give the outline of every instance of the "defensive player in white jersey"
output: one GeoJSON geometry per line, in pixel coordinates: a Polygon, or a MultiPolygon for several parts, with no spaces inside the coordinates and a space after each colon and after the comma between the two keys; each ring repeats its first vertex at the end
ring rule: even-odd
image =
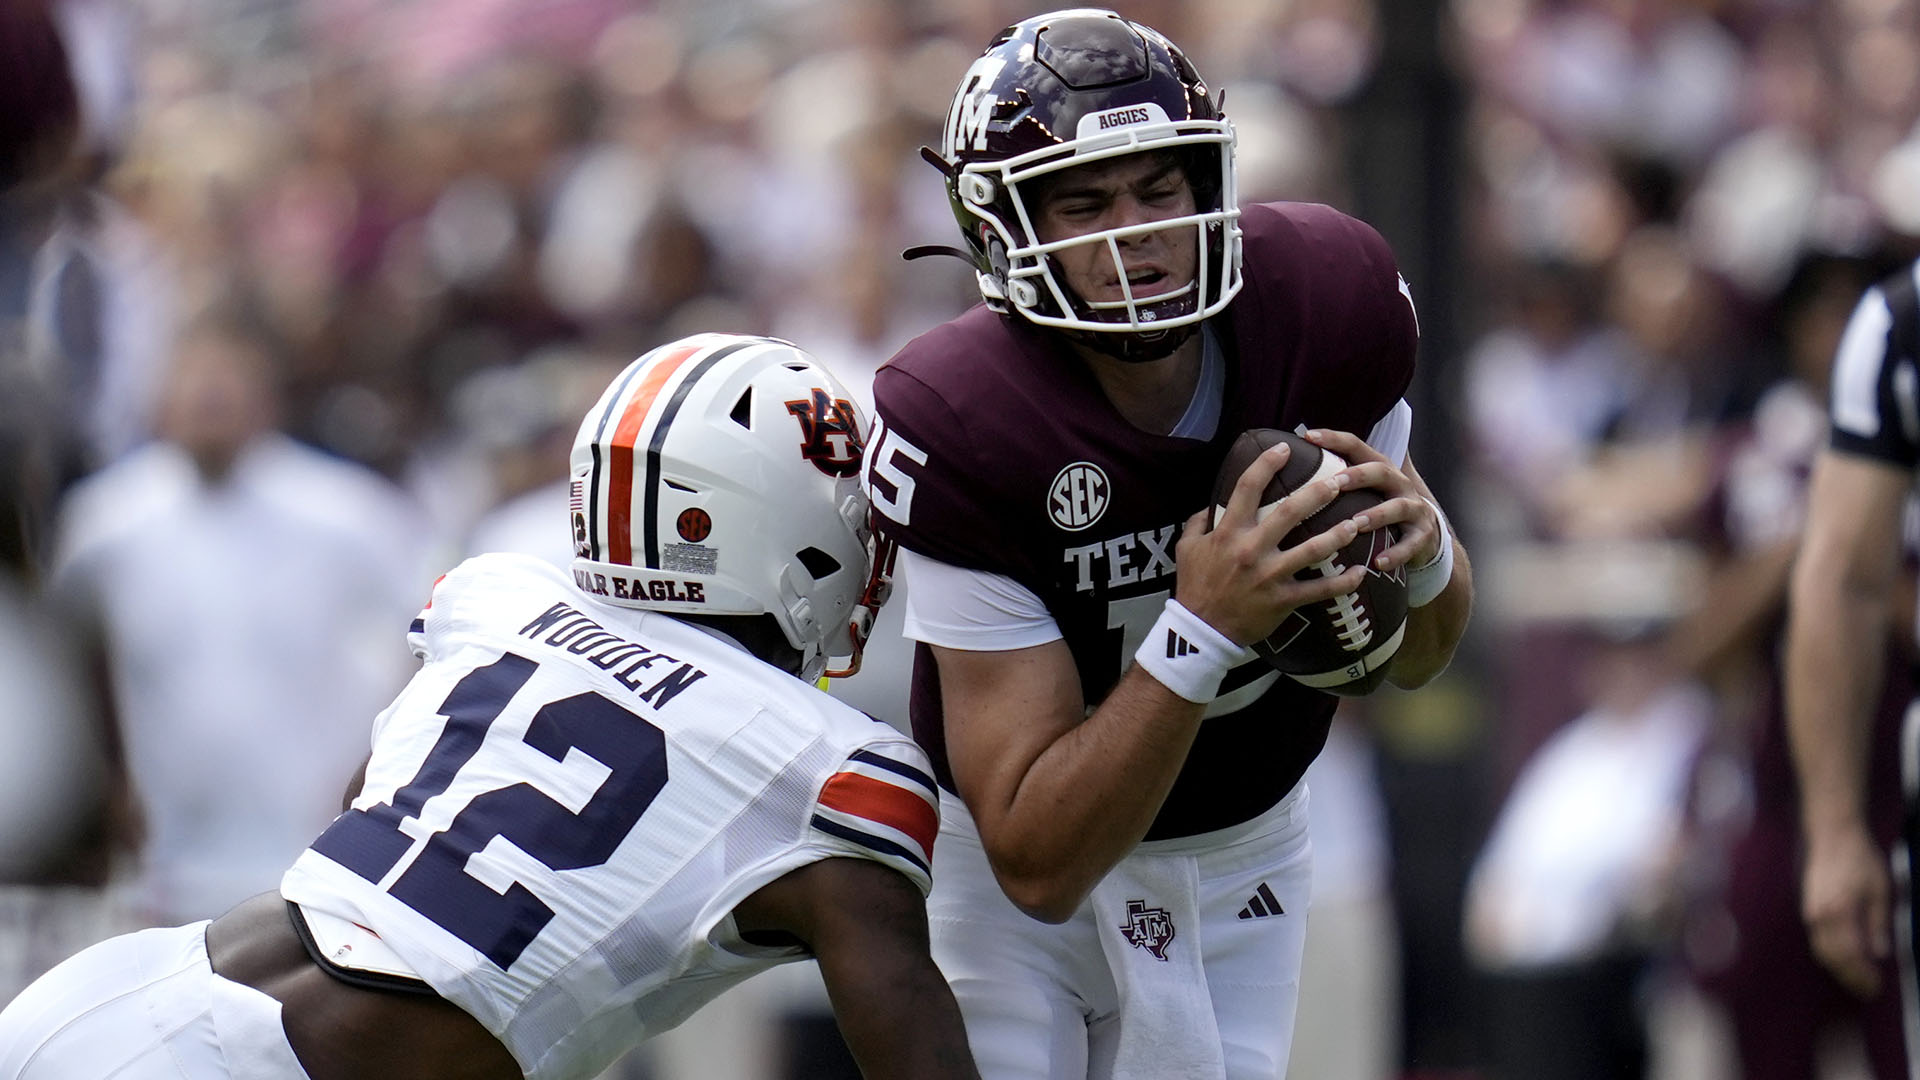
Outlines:
{"type": "Polygon", "coordinates": [[[577,553],[571,577],[530,556],[479,555],[440,579],[408,638],[424,666],[373,726],[372,751],[349,807],[292,865],[279,887],[212,921],[113,938],[64,962],[0,1012],[0,1077],[39,1080],[485,1080],[586,1078],[755,971],[811,955],[818,959],[845,1036],[867,1077],[975,1078],[955,1000],[929,955],[924,899],[938,804],[927,761],[910,740],[808,686],[836,659],[853,668],[886,582],[857,478],[867,424],[843,386],[796,347],[771,339],[702,334],[658,349],[627,367],[584,421],[573,450],[571,520],[577,553]]]}

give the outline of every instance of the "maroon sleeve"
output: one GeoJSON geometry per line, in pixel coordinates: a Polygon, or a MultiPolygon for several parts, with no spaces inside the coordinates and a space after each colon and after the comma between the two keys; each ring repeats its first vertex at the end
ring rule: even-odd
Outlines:
{"type": "Polygon", "coordinates": [[[1379,389],[1371,404],[1378,412],[1376,423],[1405,395],[1411,384],[1418,343],[1417,316],[1410,289],[1399,272],[1390,246],[1372,226],[1355,218],[1343,216],[1343,221],[1353,237],[1354,245],[1361,257],[1355,261],[1361,271],[1355,285],[1355,304],[1361,313],[1353,322],[1359,333],[1353,349],[1354,368],[1361,381],[1379,389]]]}
{"type": "Polygon", "coordinates": [[[1249,394],[1243,426],[1290,426],[1293,420],[1365,435],[1404,396],[1411,383],[1418,336],[1416,317],[1387,242],[1368,224],[1324,205],[1290,203],[1252,205],[1245,209],[1245,285],[1232,310],[1233,344],[1246,363],[1249,394]],[[1280,401],[1281,425],[1262,417],[1257,411],[1269,401],[1280,401]]]}
{"type": "Polygon", "coordinates": [[[955,416],[953,408],[936,390],[910,373],[904,365],[890,364],[878,370],[874,384],[878,434],[866,459],[863,478],[883,533],[910,550],[964,568],[1014,575],[1013,548],[1004,535],[1007,495],[993,483],[995,471],[981,453],[988,440],[967,437],[970,426],[955,416]]]}

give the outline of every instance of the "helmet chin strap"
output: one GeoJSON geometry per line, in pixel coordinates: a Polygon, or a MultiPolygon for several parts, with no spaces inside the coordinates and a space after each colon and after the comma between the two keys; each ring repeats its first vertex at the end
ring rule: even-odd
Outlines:
{"type": "MultiPolygon", "coordinates": [[[[1189,340],[1202,324],[1196,321],[1165,329],[1152,331],[1128,330],[1102,331],[1068,328],[1053,328],[1070,340],[1102,355],[1130,364],[1152,362],[1169,356],[1189,340]]],[[[1087,312],[1102,312],[1128,309],[1129,301],[1097,302],[1085,300],[1063,283],[1071,304],[1087,312]]],[[[1133,307],[1151,307],[1179,300],[1191,294],[1198,286],[1194,281],[1167,294],[1132,301],[1133,307]]]]}
{"type": "Polygon", "coordinates": [[[1189,340],[1202,324],[1195,322],[1151,333],[1131,332],[1104,332],[1073,329],[1053,328],[1070,340],[1101,354],[1126,363],[1147,363],[1168,357],[1189,340]]]}

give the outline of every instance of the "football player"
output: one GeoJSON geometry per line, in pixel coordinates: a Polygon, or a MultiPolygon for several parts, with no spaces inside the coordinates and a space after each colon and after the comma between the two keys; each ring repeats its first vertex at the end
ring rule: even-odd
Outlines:
{"type": "MultiPolygon", "coordinates": [[[[1877,996],[1890,960],[1897,959],[1903,980],[1909,1059],[1920,1057],[1914,983],[1916,914],[1906,887],[1895,897],[1889,867],[1871,831],[1867,800],[1868,752],[1888,639],[1900,594],[1903,518],[1920,460],[1920,396],[1915,377],[1916,357],[1920,357],[1920,262],[1866,291],[1841,337],[1831,376],[1829,441],[1814,463],[1803,535],[1790,586],[1785,676],[1787,725],[1798,777],[1805,848],[1801,903],[1815,955],[1840,983],[1866,1000],[1877,996]],[[1897,958],[1892,945],[1896,928],[1901,946],[1897,958]]],[[[1911,883],[1920,819],[1915,816],[1916,762],[1913,753],[1920,713],[1909,707],[1901,740],[1903,785],[1908,801],[1903,842],[1896,850],[1898,878],[1911,883]]]]}
{"type": "Polygon", "coordinates": [[[1407,573],[1413,610],[1389,678],[1416,687],[1446,666],[1465,625],[1472,590],[1467,562],[1407,454],[1417,319],[1387,244],[1367,225],[1321,205],[1236,205],[1232,128],[1192,63],[1162,34],[1105,10],[1076,9],[1032,17],[1000,32],[960,82],[937,155],[966,245],[984,303],[912,341],[875,376],[877,422],[865,478],[883,533],[901,544],[908,635],[917,641],[912,724],[942,787],[941,876],[929,904],[936,958],[958,994],[976,1057],[986,1077],[1279,1077],[1288,1057],[1307,909],[1309,858],[1301,774],[1324,743],[1336,699],[1282,677],[1243,647],[1270,634],[1291,610],[1351,591],[1363,573],[1407,573]],[[1257,497],[1283,458],[1272,451],[1244,473],[1219,524],[1206,521],[1211,486],[1233,438],[1252,426],[1301,430],[1352,464],[1301,489],[1257,521],[1257,497]],[[1279,540],[1344,485],[1379,489],[1380,506],[1289,550],[1279,540]],[[1373,563],[1295,580],[1362,530],[1382,533],[1373,563]]]}
{"type": "Polygon", "coordinates": [[[582,423],[572,453],[570,524],[576,552],[570,575],[526,555],[480,555],[443,576],[407,636],[423,667],[373,726],[371,753],[347,809],[293,863],[278,888],[212,921],[114,938],[65,961],[0,1012],[0,1077],[70,1080],[173,1078],[253,1080],[583,1080],[747,976],[783,962],[817,958],[848,1044],[868,1077],[975,1077],[957,1009],[928,953],[924,901],[938,806],[927,760],[908,739],[809,686],[835,660],[852,669],[887,582],[857,475],[868,427],[845,388],[801,350],[775,339],[702,334],[657,349],[621,372],[582,423]]]}

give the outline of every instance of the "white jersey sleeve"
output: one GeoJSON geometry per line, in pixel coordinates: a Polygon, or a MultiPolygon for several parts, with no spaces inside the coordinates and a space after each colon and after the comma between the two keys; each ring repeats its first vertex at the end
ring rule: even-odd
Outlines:
{"type": "Polygon", "coordinates": [[[909,740],[903,738],[872,743],[851,755],[822,787],[811,821],[822,856],[845,855],[873,859],[900,871],[925,894],[931,889],[930,867],[933,843],[938,827],[938,792],[922,752],[909,740]]]}
{"type": "Polygon", "coordinates": [[[895,577],[909,586],[903,590],[905,606],[903,632],[908,638],[933,645],[976,651],[1003,651],[1043,644],[1064,636],[1042,600],[1031,590],[1005,575],[957,567],[901,546],[896,557],[895,577]]]}
{"type": "Polygon", "coordinates": [[[1366,443],[1389,461],[1404,468],[1410,448],[1413,415],[1411,405],[1402,397],[1375,425],[1365,437],[1366,443]]]}

